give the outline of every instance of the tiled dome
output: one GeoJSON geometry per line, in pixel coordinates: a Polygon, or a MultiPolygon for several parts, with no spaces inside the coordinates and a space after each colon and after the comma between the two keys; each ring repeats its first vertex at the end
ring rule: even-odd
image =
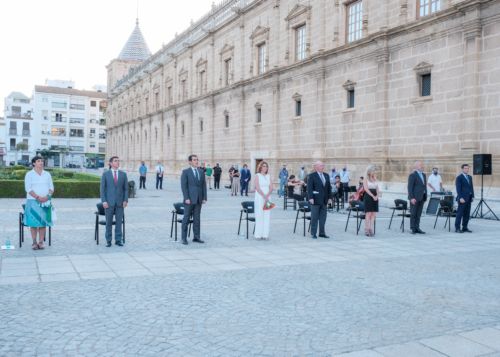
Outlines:
{"type": "Polygon", "coordinates": [[[147,59],[152,55],[149,49],[139,28],[138,19],[136,25],[128,40],[124,46],[118,57],[118,59],[124,60],[143,61],[147,59]]]}

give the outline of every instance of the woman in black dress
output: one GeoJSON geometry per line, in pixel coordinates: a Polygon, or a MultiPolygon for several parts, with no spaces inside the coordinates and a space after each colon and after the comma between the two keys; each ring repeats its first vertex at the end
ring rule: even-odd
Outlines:
{"type": "Polygon", "coordinates": [[[374,236],[374,227],[376,215],[378,211],[379,200],[381,196],[380,188],[376,176],[375,166],[373,165],[368,166],[363,184],[365,193],[364,195],[365,217],[365,236],[374,236]]]}

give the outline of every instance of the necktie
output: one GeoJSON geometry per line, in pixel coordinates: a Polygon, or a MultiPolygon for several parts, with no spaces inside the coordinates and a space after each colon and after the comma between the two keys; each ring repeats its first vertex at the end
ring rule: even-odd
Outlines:
{"type": "Polygon", "coordinates": [[[199,182],[199,177],[198,170],[196,169],[194,170],[196,178],[199,182]]]}
{"type": "Polygon", "coordinates": [[[117,171],[116,170],[112,171],[114,172],[114,182],[116,186],[118,180],[117,175],[117,171]]]}
{"type": "Polygon", "coordinates": [[[321,179],[323,186],[325,186],[325,181],[326,183],[324,175],[322,173],[318,173],[321,179]]]}
{"type": "Polygon", "coordinates": [[[465,177],[468,184],[470,184],[470,182],[468,176],[464,174],[465,177]]]}

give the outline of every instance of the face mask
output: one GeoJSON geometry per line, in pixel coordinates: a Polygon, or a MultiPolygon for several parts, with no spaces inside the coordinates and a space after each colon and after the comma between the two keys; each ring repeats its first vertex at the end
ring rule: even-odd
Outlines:
{"type": "Polygon", "coordinates": [[[437,175],[438,173],[437,169],[436,171],[435,169],[433,172],[434,175],[437,175]]]}

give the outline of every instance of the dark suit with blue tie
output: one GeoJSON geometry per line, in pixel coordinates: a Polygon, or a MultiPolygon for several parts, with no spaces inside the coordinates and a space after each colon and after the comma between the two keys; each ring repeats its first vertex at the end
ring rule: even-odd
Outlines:
{"type": "Polygon", "coordinates": [[[408,196],[409,200],[415,199],[415,204],[410,203],[410,227],[413,232],[420,230],[420,220],[423,209],[424,204],[427,198],[427,188],[426,175],[416,170],[411,174],[409,175],[408,182],[408,196]]]}
{"type": "Polygon", "coordinates": [[[456,186],[458,207],[456,216],[455,225],[456,230],[460,230],[460,225],[462,225],[462,230],[468,230],[468,223],[470,216],[471,204],[473,200],[474,196],[474,192],[472,176],[463,174],[458,175],[456,179],[456,186]],[[462,199],[466,202],[462,203],[461,204],[460,199],[462,199]]]}
{"type": "Polygon", "coordinates": [[[182,238],[183,242],[187,242],[188,226],[189,220],[192,214],[193,220],[193,231],[195,240],[200,240],[200,220],[202,203],[207,200],[207,192],[204,172],[198,168],[189,167],[183,170],[181,177],[181,188],[183,196],[184,208],[184,213],[182,225],[182,238]],[[190,200],[190,204],[185,203],[186,200],[190,200]]]}
{"type": "Polygon", "coordinates": [[[124,213],[124,208],[123,206],[124,202],[128,202],[128,180],[125,172],[118,170],[117,172],[116,183],[114,176],[114,170],[111,169],[104,172],[101,178],[100,189],[100,193],[101,203],[108,203],[108,208],[105,209],[106,223],[106,231],[105,236],[108,243],[111,243],[112,239],[112,230],[113,216],[115,216],[116,223],[115,226],[115,242],[118,243],[122,241],[122,224],[124,213]]]}
{"type": "Polygon", "coordinates": [[[311,236],[316,237],[319,222],[319,235],[322,236],[326,235],[325,230],[325,225],[327,214],[327,204],[329,199],[331,199],[331,187],[329,175],[325,173],[315,172],[309,175],[307,179],[307,194],[308,200],[313,200],[311,207],[311,236]]]}

